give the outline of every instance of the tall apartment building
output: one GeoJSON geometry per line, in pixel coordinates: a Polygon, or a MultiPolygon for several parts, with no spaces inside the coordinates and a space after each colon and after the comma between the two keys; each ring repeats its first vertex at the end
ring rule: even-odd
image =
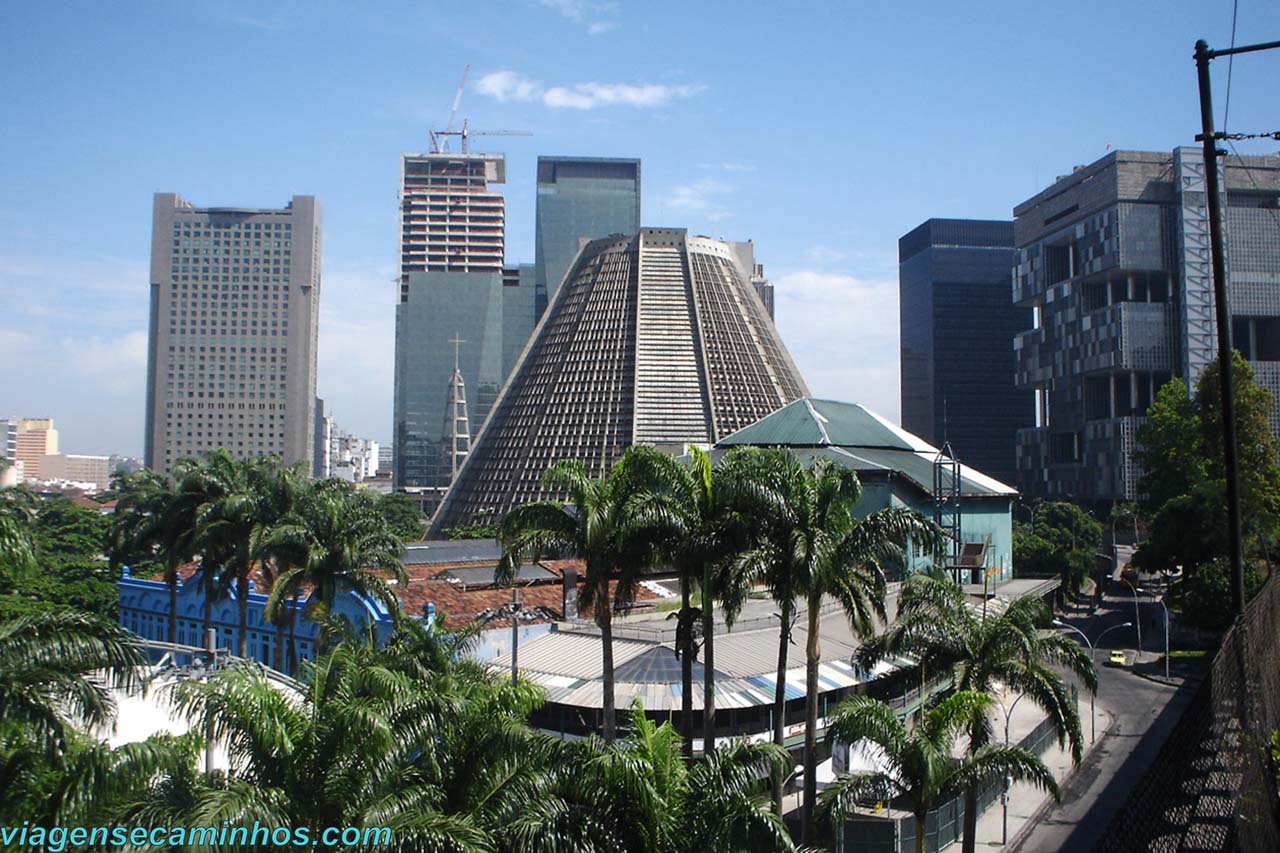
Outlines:
{"type": "MultiPolygon", "coordinates": [[[[1184,147],[1169,153],[1117,151],[1071,173],[1015,208],[1015,241],[1019,252],[1013,284],[1013,302],[1032,311],[1032,326],[1014,339],[1017,384],[1035,395],[1034,420],[1018,433],[1018,485],[1025,494],[1103,501],[1137,498],[1136,432],[1156,391],[1171,375],[1185,377],[1191,386],[1216,355],[1216,333],[1203,162],[1200,149],[1184,147]]],[[[1230,156],[1220,164],[1224,185],[1229,300],[1234,345],[1250,360],[1258,381],[1280,396],[1280,161],[1273,157],[1230,156]]]]}
{"type": "MultiPolygon", "coordinates": [[[[503,291],[520,289],[520,277],[504,273],[505,210],[503,196],[490,187],[505,182],[505,160],[501,154],[447,153],[405,153],[401,160],[400,213],[400,290],[396,313],[394,412],[394,481],[398,488],[423,489],[441,496],[451,481],[448,445],[448,400],[456,362],[469,396],[472,432],[478,431],[504,380],[504,321],[514,299],[503,291]]],[[[531,292],[522,295],[532,305],[531,292]]]]}
{"type": "Polygon", "coordinates": [[[150,318],[145,453],[147,467],[168,474],[179,459],[223,447],[239,458],[274,453],[288,463],[313,462],[318,317],[321,279],[321,209],[313,196],[296,196],[282,209],[197,207],[176,194],[162,192],[154,196],[150,291],[150,318]]]}
{"type": "Polygon", "coordinates": [[[939,447],[946,441],[959,460],[1007,484],[1015,483],[1016,432],[1030,420],[1033,409],[1031,392],[1015,388],[1012,337],[1031,324],[1031,310],[1012,305],[1008,297],[1015,256],[1012,221],[930,219],[899,239],[900,294],[901,423],[906,430],[939,447]]]}
{"type": "Polygon", "coordinates": [[[17,421],[14,460],[23,463],[23,475],[27,478],[39,478],[43,476],[42,463],[45,456],[58,453],[59,435],[52,418],[22,418],[17,421]]]}
{"type": "Polygon", "coordinates": [[[605,237],[586,244],[556,294],[432,523],[434,534],[453,526],[498,517],[517,503],[548,496],[539,481],[547,467],[561,459],[581,459],[593,476],[601,475],[631,444],[645,444],[680,453],[691,443],[706,446],[807,394],[805,384],[758,298],[732,244],[688,234],[684,229],[643,228],[636,234],[605,237]]]}
{"type": "Polygon", "coordinates": [[[2,418],[0,422],[0,457],[12,464],[17,461],[17,446],[18,420],[14,418],[2,418]]]}
{"type": "Polygon", "coordinates": [[[635,234],[640,228],[641,204],[641,163],[638,159],[543,156],[537,160],[537,192],[535,234],[535,276],[538,293],[537,311],[539,317],[563,280],[578,251],[580,239],[594,239],[615,234],[635,234]]]}

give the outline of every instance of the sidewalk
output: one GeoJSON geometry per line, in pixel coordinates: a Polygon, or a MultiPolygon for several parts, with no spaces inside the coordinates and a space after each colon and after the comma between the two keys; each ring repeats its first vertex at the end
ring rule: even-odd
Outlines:
{"type": "MultiPolygon", "coordinates": [[[[1005,811],[998,799],[980,815],[977,825],[976,849],[999,849],[1005,846],[1001,838],[1013,842],[1022,830],[1031,828],[1033,818],[1046,803],[1052,802],[1052,797],[1025,782],[1011,787],[1007,809],[1007,835],[1005,828],[1005,811]]],[[[1006,707],[1015,699],[1009,726],[1009,743],[1017,743],[1045,719],[1044,713],[1028,700],[1018,700],[1016,695],[999,697],[1006,707]]],[[[1096,742],[1090,745],[1091,720],[1088,693],[1082,693],[1078,702],[1086,757],[1093,748],[1102,744],[1114,721],[1114,714],[1100,702],[1096,702],[1096,742]]],[[[1069,749],[1060,749],[1055,740],[1040,757],[1061,787],[1074,768],[1069,749]]],[[[996,734],[1002,741],[1004,734],[1004,712],[997,706],[996,734]]],[[[962,848],[962,842],[958,840],[942,849],[948,853],[958,853],[962,848]]]]}

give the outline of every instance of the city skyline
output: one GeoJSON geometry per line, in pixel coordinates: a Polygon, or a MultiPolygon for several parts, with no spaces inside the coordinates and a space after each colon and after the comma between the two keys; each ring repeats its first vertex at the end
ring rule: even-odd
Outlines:
{"type": "MultiPolygon", "coordinates": [[[[826,8],[823,27],[810,14],[778,19],[763,10],[681,9],[682,28],[665,32],[661,56],[651,53],[657,12],[626,4],[528,3],[489,6],[480,31],[461,12],[401,6],[351,11],[237,3],[184,9],[16,8],[2,12],[0,74],[13,105],[0,138],[0,178],[9,189],[0,208],[0,375],[5,413],[56,417],[66,445],[80,452],[142,454],[150,195],[174,187],[200,203],[269,206],[295,194],[314,194],[326,208],[325,295],[321,308],[319,394],[347,428],[380,441],[390,439],[396,259],[394,173],[400,152],[428,149],[427,131],[444,126],[463,65],[472,65],[460,112],[475,128],[532,130],[533,139],[477,138],[472,147],[507,154],[507,265],[534,262],[535,162],[539,155],[635,157],[645,162],[644,224],[688,224],[695,233],[753,242],[777,289],[777,327],[815,395],[855,401],[898,419],[896,239],[927,217],[1010,218],[1012,207],[1110,148],[1165,151],[1191,143],[1198,124],[1191,47],[1196,37],[1224,47],[1231,36],[1231,10],[1178,4],[1156,19],[1139,9],[1111,9],[1086,40],[1047,37],[1062,28],[1059,10],[1004,4],[983,14],[944,8],[910,21],[888,10],[826,8]],[[177,67],[150,48],[156,32],[183,46],[187,61],[177,67]],[[427,43],[432,55],[406,71],[401,48],[427,43]],[[572,47],[552,53],[533,49],[549,42],[572,47]],[[274,143],[282,132],[292,139],[283,153],[274,143]],[[66,53],[77,62],[48,63],[66,53]]],[[[1280,71],[1280,57],[1260,55],[1235,63],[1228,129],[1273,130],[1267,85],[1280,71]]],[[[1260,2],[1241,2],[1237,35],[1242,42],[1274,36],[1280,16],[1260,2]]],[[[1275,143],[1236,144],[1241,153],[1272,153],[1275,143]]],[[[1225,94],[1226,62],[1214,67],[1215,91],[1225,94]]],[[[1084,4],[1072,16],[1081,21],[1103,5],[1084,4]]]]}

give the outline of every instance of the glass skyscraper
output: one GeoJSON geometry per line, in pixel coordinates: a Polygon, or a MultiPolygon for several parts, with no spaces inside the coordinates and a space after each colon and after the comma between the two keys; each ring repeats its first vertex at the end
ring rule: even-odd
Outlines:
{"type": "Polygon", "coordinates": [[[1012,222],[944,219],[930,219],[899,239],[902,427],[937,446],[949,442],[957,459],[1009,485],[1015,482],[1016,433],[1032,415],[1032,394],[1015,386],[1012,336],[1030,324],[1030,309],[1012,305],[1010,295],[1015,254],[1012,222]]]}
{"type": "Polygon", "coordinates": [[[505,210],[503,197],[490,186],[505,182],[505,162],[502,155],[440,152],[403,155],[401,174],[399,303],[396,309],[394,413],[395,483],[398,488],[427,489],[441,495],[451,481],[448,428],[450,387],[456,365],[465,382],[472,434],[478,431],[505,378],[503,366],[503,330],[507,299],[504,295],[505,210]]]}
{"type": "Polygon", "coordinates": [[[535,250],[535,280],[538,293],[536,306],[539,316],[560,285],[578,250],[580,238],[593,239],[614,234],[635,234],[640,228],[641,193],[640,188],[640,159],[558,157],[539,157],[537,167],[537,192],[535,250]]]}

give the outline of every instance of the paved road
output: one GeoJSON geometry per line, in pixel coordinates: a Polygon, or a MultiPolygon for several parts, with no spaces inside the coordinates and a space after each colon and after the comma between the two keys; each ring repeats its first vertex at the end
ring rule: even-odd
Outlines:
{"type": "MultiPolygon", "coordinates": [[[[1088,851],[1095,845],[1137,781],[1146,772],[1195,692],[1194,683],[1172,688],[1123,670],[1102,665],[1107,656],[1106,649],[1134,647],[1133,629],[1120,629],[1107,634],[1098,650],[1100,694],[1116,719],[1101,744],[1086,758],[1063,790],[1062,803],[1048,807],[1029,834],[1016,839],[1011,851],[1088,851]]],[[[1109,594],[1096,617],[1070,620],[1094,639],[1107,627],[1133,619],[1133,603],[1109,594]]]]}

